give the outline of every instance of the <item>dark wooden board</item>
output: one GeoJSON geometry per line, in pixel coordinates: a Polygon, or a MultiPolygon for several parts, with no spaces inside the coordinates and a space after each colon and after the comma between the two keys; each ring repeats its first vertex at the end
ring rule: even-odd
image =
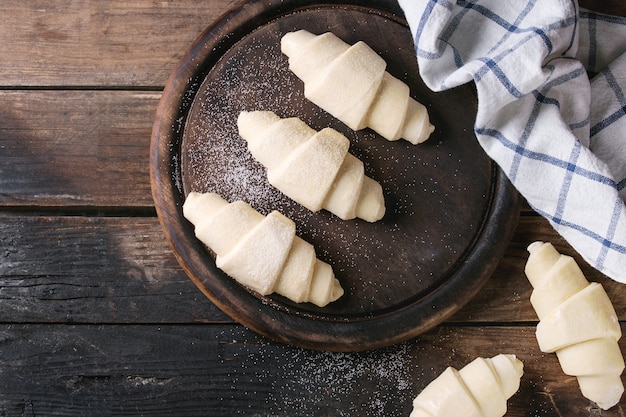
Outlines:
{"type": "MultiPolygon", "coordinates": [[[[21,323],[54,322],[91,323],[233,323],[231,319],[214,306],[191,282],[176,260],[156,218],[6,215],[0,216],[0,314],[4,322],[21,323]]],[[[468,324],[519,323],[536,321],[536,316],[528,300],[532,289],[523,274],[523,265],[527,257],[526,247],[529,242],[541,240],[554,242],[559,250],[576,258],[589,280],[602,283],[622,320],[626,318],[626,295],[621,284],[607,278],[583,262],[543,219],[536,216],[525,216],[520,219],[512,244],[508,246],[494,273],[476,297],[447,321],[468,324]]]]}
{"type": "Polygon", "coordinates": [[[150,0],[139,0],[130,2],[122,0],[109,0],[105,2],[78,0],[69,7],[67,3],[42,3],[36,0],[4,0],[2,4],[3,14],[11,16],[11,21],[0,26],[0,37],[3,47],[0,51],[0,85],[6,87],[44,87],[57,86],[70,87],[83,86],[92,87],[158,88],[163,86],[170,72],[186,48],[210,22],[222,15],[226,10],[242,2],[237,0],[213,1],[196,1],[192,0],[155,2],[150,0]]]}
{"type": "Polygon", "coordinates": [[[429,91],[419,78],[410,33],[403,19],[391,11],[362,3],[358,6],[315,3],[307,7],[298,2],[281,2],[253,1],[208,28],[192,47],[171,76],[158,109],[153,134],[151,157],[152,184],[157,211],[181,264],[207,296],[230,316],[262,334],[304,347],[337,350],[358,350],[384,346],[408,339],[446,319],[473,297],[493,271],[516,225],[518,212],[517,195],[503,175],[472,138],[473,112],[476,98],[470,86],[438,94],[429,91]],[[331,264],[346,293],[342,299],[321,309],[309,304],[295,304],[279,296],[262,297],[244,289],[216,268],[212,258],[195,237],[191,225],[182,216],[183,196],[190,191],[217,192],[228,200],[242,199],[264,214],[277,209],[298,224],[298,234],[317,248],[318,257],[331,264]],[[279,47],[282,34],[302,28],[318,34],[331,29],[350,44],[362,39],[387,60],[387,71],[405,81],[419,101],[424,102],[437,129],[427,143],[416,147],[404,141],[388,142],[370,131],[352,132],[306,100],[279,47]],[[382,184],[387,206],[386,216],[380,222],[343,221],[324,211],[312,214],[268,185],[263,167],[250,157],[244,142],[237,134],[236,119],[241,110],[272,110],[284,117],[298,116],[317,130],[330,125],[351,138],[351,151],[365,162],[366,172],[382,184]]]}
{"type": "Polygon", "coordinates": [[[0,91],[0,100],[3,104],[0,114],[0,207],[82,207],[97,206],[103,209],[114,207],[120,208],[137,207],[153,209],[149,178],[149,147],[152,122],[161,93],[157,92],[60,90],[62,91],[0,91]]]}
{"type": "Polygon", "coordinates": [[[239,326],[223,325],[172,326],[168,325],[4,325],[0,326],[0,350],[3,360],[3,374],[13,376],[0,379],[0,413],[9,416],[65,415],[113,416],[160,416],[171,415],[229,417],[239,415],[258,416],[408,416],[412,408],[413,397],[448,366],[459,368],[478,356],[488,357],[505,352],[514,352],[525,365],[519,391],[509,400],[507,417],[538,416],[594,416],[615,417],[623,415],[620,407],[601,412],[579,394],[576,379],[562,374],[555,355],[543,355],[534,345],[534,327],[441,327],[423,334],[415,340],[373,352],[347,353],[315,352],[272,342],[239,326]]]}
{"type": "Polygon", "coordinates": [[[21,323],[44,322],[100,323],[233,322],[208,301],[189,280],[176,261],[155,217],[94,217],[70,216],[0,216],[0,316],[3,322],[21,323]]]}
{"type": "Polygon", "coordinates": [[[572,248],[549,224],[547,220],[539,216],[526,213],[522,215],[512,240],[492,277],[476,296],[461,310],[447,321],[452,322],[484,322],[489,323],[502,322],[526,322],[536,320],[536,315],[529,302],[532,288],[524,273],[524,267],[528,257],[527,246],[534,241],[552,242],[559,252],[573,257],[576,261],[589,281],[601,283],[612,301],[618,316],[622,320],[626,319],[626,293],[624,293],[624,285],[609,278],[599,272],[584,261],[572,248]]]}
{"type": "MultiPolygon", "coordinates": [[[[147,166],[149,132],[161,87],[188,45],[211,22],[240,1],[221,0],[137,1],[103,1],[43,2],[39,0],[3,0],[3,23],[0,27],[0,99],[3,103],[0,127],[0,355],[0,416],[82,415],[89,416],[237,416],[326,416],[331,415],[408,416],[412,397],[447,365],[459,367],[473,358],[515,349],[526,365],[521,390],[510,401],[507,417],[622,416],[625,401],[610,411],[600,411],[580,396],[575,380],[562,374],[555,357],[538,352],[534,338],[534,312],[526,301],[531,289],[521,274],[527,243],[535,239],[552,240],[562,252],[578,257],[547,223],[524,206],[519,226],[496,271],[477,296],[449,320],[459,327],[444,324],[409,342],[371,352],[337,353],[307,351],[270,341],[238,325],[212,305],[188,279],[176,261],[153,214],[147,166]]],[[[623,287],[582,263],[588,279],[603,282],[622,320],[626,319],[626,296],[623,287]]],[[[624,0],[581,0],[581,6],[624,15],[624,0]]]]}
{"type": "MultiPolygon", "coordinates": [[[[10,88],[62,86],[73,87],[162,88],[172,70],[188,46],[209,24],[233,7],[242,4],[243,0],[204,1],[190,0],[166,1],[137,0],[130,2],[122,0],[95,1],[89,0],[74,0],[69,11],[66,3],[46,3],[42,6],[41,0],[2,0],[3,15],[11,16],[11,21],[0,26],[0,86],[10,88]]],[[[624,13],[623,0],[582,0],[581,5],[610,13],[624,13]]],[[[378,3],[397,6],[395,0],[378,0],[378,3]]]]}
{"type": "Polygon", "coordinates": [[[624,4],[623,0],[607,0],[603,1],[591,0],[579,0],[578,3],[581,8],[585,8],[601,13],[609,14],[619,16],[626,16],[626,8],[624,4]]]}

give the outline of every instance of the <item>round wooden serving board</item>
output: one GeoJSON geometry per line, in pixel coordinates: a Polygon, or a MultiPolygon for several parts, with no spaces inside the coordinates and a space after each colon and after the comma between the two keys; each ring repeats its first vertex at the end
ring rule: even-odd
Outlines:
{"type": "Polygon", "coordinates": [[[518,213],[518,196],[508,181],[478,145],[472,130],[477,100],[470,86],[433,94],[420,79],[410,32],[398,7],[374,2],[345,3],[259,0],[248,2],[208,28],[189,49],[167,83],[154,123],[151,153],[151,171],[153,194],[160,221],[181,265],[204,294],[232,318],[265,336],[301,347],[340,351],[354,351],[378,348],[412,338],[442,322],[476,294],[493,271],[516,226],[518,213]],[[344,297],[322,309],[308,303],[296,304],[278,295],[263,297],[247,289],[215,267],[214,254],[195,238],[192,225],[182,217],[182,203],[190,191],[216,192],[229,201],[242,199],[264,214],[277,209],[296,222],[298,235],[314,245],[319,258],[330,264],[345,290],[344,297]],[[388,72],[410,85],[412,96],[427,106],[435,131],[427,142],[416,146],[402,140],[391,143],[368,129],[356,133],[304,98],[302,82],[289,71],[287,57],[280,53],[280,39],[285,33],[303,28],[317,34],[331,31],[350,44],[363,40],[386,60],[388,72]],[[351,141],[350,152],[364,161],[366,174],[382,184],[387,212],[382,220],[373,224],[360,220],[344,221],[325,211],[312,213],[282,194],[267,183],[265,168],[255,161],[237,131],[236,118],[242,110],[272,110],[282,117],[298,117],[317,130],[330,126],[345,134],[351,141]]]}

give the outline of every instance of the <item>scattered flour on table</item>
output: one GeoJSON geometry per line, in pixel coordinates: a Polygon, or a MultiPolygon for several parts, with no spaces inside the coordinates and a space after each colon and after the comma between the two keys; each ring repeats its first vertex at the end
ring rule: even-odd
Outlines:
{"type": "Polygon", "coordinates": [[[281,379],[273,381],[271,392],[290,392],[289,399],[299,398],[303,400],[286,403],[284,399],[271,396],[268,400],[280,415],[318,415],[319,411],[337,404],[335,410],[337,416],[359,416],[363,417],[404,415],[398,412],[411,404],[414,396],[412,386],[416,376],[411,373],[412,358],[409,344],[401,344],[374,354],[366,352],[357,353],[314,352],[299,350],[292,351],[293,355],[280,369],[281,379]]]}

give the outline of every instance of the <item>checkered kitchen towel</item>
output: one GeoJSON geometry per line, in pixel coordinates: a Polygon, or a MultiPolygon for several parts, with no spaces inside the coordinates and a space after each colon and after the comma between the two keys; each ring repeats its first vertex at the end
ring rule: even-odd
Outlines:
{"type": "Polygon", "coordinates": [[[473,81],[477,85],[478,99],[475,132],[480,144],[490,157],[496,161],[534,210],[546,217],[557,231],[593,266],[616,281],[626,284],[626,72],[626,19],[592,13],[579,9],[576,0],[399,0],[414,37],[420,74],[430,89],[440,91],[473,81]],[[597,74],[590,82],[587,71],[597,74]]]}

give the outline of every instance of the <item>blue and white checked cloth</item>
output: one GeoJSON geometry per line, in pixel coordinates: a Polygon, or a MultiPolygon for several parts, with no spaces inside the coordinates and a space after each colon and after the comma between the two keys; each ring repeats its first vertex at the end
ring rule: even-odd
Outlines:
{"type": "Polygon", "coordinates": [[[533,209],[548,219],[553,227],[595,268],[617,281],[626,283],[626,82],[626,19],[597,14],[578,9],[577,0],[399,0],[414,37],[420,74],[430,90],[441,91],[473,81],[478,91],[478,109],[475,125],[476,137],[484,150],[502,169],[533,209]],[[587,71],[597,74],[590,82],[587,71]]]}

